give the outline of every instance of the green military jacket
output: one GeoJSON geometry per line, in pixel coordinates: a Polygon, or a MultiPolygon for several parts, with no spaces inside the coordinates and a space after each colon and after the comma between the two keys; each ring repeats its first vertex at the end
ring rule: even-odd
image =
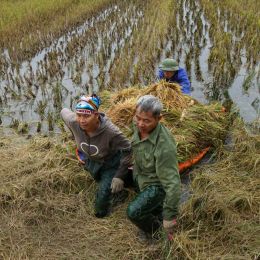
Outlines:
{"type": "Polygon", "coordinates": [[[137,127],[134,125],[134,133],[132,143],[134,159],[134,177],[137,179],[140,190],[144,190],[147,186],[154,185],[158,185],[162,186],[166,194],[166,195],[163,207],[163,216],[165,220],[172,220],[178,213],[178,207],[180,196],[180,178],[178,168],[176,145],[175,141],[170,132],[166,127],[159,123],[158,123],[157,127],[150,133],[149,137],[143,140],[140,140],[137,127]]]}

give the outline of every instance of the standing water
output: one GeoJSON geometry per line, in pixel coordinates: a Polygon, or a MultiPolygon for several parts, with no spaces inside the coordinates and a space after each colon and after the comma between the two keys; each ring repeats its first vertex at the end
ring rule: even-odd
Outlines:
{"type": "MultiPolygon", "coordinates": [[[[51,130],[59,131],[59,111],[64,106],[72,108],[75,100],[82,94],[97,92],[102,89],[123,87],[114,85],[114,80],[117,76],[115,64],[119,64],[123,67],[130,62],[130,70],[125,70],[125,75],[120,75],[124,80],[124,87],[130,86],[134,71],[133,67],[138,69],[138,61],[142,59],[141,52],[136,44],[138,35],[144,35],[143,29],[146,19],[145,14],[149,5],[139,1],[135,1],[128,4],[122,3],[113,6],[91,18],[74,30],[61,37],[28,61],[24,61],[20,66],[15,66],[10,58],[7,49],[1,55],[4,62],[4,70],[0,77],[0,87],[1,121],[4,126],[17,126],[22,122],[27,123],[31,133],[38,131],[47,132],[51,130]],[[123,58],[123,52],[129,49],[136,54],[133,61],[123,58]]],[[[167,35],[161,47],[160,54],[154,62],[156,67],[160,61],[166,57],[173,57],[178,60],[181,66],[187,69],[192,85],[192,96],[204,104],[214,100],[234,103],[245,122],[251,122],[259,117],[260,109],[260,85],[259,81],[260,69],[259,61],[251,64],[247,52],[247,46],[240,43],[244,32],[237,33],[235,28],[230,25],[227,16],[224,20],[220,8],[217,14],[220,27],[224,35],[232,44],[228,51],[229,60],[222,67],[218,67],[219,62],[214,55],[217,51],[216,43],[212,35],[215,24],[212,25],[201,5],[197,1],[182,0],[174,7],[173,14],[167,35]]],[[[143,85],[156,80],[155,71],[152,77],[147,80],[146,75],[140,75],[138,83],[143,85]]]]}

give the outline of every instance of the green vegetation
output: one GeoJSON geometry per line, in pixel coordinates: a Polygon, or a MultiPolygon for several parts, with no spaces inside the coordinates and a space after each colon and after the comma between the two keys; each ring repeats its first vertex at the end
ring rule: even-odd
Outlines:
{"type": "Polygon", "coordinates": [[[85,21],[98,11],[103,9],[113,2],[113,0],[76,0],[24,0],[26,1],[16,0],[12,1],[4,0],[0,2],[1,17],[0,15],[0,44],[1,48],[8,48],[11,56],[15,61],[31,57],[38,51],[56,39],[61,34],[75,26],[85,21]]]}
{"type": "Polygon", "coordinates": [[[255,65],[259,62],[260,52],[260,2],[255,0],[245,1],[241,0],[235,1],[226,0],[222,1],[218,1],[200,0],[201,4],[206,16],[210,23],[210,27],[209,32],[213,47],[210,53],[209,60],[210,65],[213,72],[214,78],[222,87],[228,87],[239,69],[241,64],[241,57],[245,56],[247,60],[246,63],[248,69],[254,69],[255,65]]]}

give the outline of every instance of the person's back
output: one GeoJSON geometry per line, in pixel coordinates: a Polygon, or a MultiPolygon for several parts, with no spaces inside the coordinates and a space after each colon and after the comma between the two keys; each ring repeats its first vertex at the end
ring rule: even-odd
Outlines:
{"type": "Polygon", "coordinates": [[[178,66],[178,63],[173,59],[168,58],[168,59],[163,60],[159,67],[158,76],[157,74],[158,79],[163,79],[171,83],[178,83],[181,87],[182,93],[186,94],[190,94],[190,81],[189,81],[187,73],[185,69],[178,66]]]}

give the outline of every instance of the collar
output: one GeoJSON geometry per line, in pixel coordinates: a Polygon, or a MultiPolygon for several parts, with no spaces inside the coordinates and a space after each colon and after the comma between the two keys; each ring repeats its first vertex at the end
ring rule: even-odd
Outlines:
{"type": "Polygon", "coordinates": [[[150,141],[151,143],[155,145],[156,143],[157,138],[160,130],[161,129],[161,125],[159,122],[156,127],[149,135],[146,139],[142,140],[140,138],[138,133],[138,129],[134,123],[134,132],[133,136],[132,143],[135,144],[146,141],[150,141]]]}

